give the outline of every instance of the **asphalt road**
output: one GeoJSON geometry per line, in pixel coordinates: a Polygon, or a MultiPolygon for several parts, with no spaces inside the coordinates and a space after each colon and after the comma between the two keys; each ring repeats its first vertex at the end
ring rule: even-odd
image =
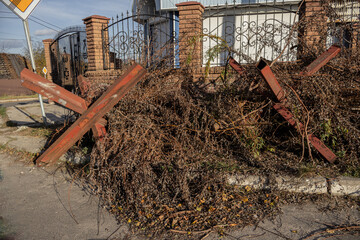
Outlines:
{"type": "Polygon", "coordinates": [[[35,93],[32,91],[21,86],[21,84],[20,79],[0,79],[0,96],[4,96],[5,95],[9,96],[16,95],[14,96],[21,95],[31,95],[35,93]]]}

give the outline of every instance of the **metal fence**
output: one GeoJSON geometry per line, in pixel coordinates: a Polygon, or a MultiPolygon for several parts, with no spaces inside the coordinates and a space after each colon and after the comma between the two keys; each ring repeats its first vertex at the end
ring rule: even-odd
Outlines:
{"type": "Polygon", "coordinates": [[[106,69],[121,69],[124,65],[135,61],[144,65],[158,66],[158,65],[175,67],[179,64],[177,54],[174,53],[178,50],[178,26],[178,14],[173,12],[169,12],[153,14],[142,14],[130,15],[128,11],[126,14],[122,14],[113,18],[108,26],[104,27],[102,31],[104,58],[104,65],[106,69]]]}
{"type": "Polygon", "coordinates": [[[71,90],[77,87],[77,76],[84,74],[87,70],[88,64],[87,51],[87,47],[86,34],[85,27],[81,26],[73,26],[64,29],[53,38],[55,39],[51,45],[51,52],[50,54],[52,67],[53,77],[53,81],[59,85],[71,90]]]}
{"type": "Polygon", "coordinates": [[[328,21],[328,28],[327,45],[337,44],[342,46],[343,48],[348,49],[356,47],[359,47],[360,39],[360,1],[345,1],[341,3],[337,2],[331,3],[327,9],[328,21]]]}
{"type": "MultiPolygon", "coordinates": [[[[205,11],[203,15],[203,65],[218,66],[224,65],[228,57],[228,52],[222,51],[224,46],[231,49],[232,55],[241,63],[251,63],[256,62],[262,57],[272,61],[279,56],[279,61],[295,61],[298,56],[298,50],[302,47],[298,37],[301,37],[300,0],[204,0],[200,1],[205,5],[205,11]]],[[[151,14],[143,14],[131,15],[127,13],[113,18],[108,26],[104,27],[102,32],[103,36],[104,63],[105,69],[120,69],[123,65],[133,61],[139,62],[149,66],[165,65],[171,67],[179,67],[179,18],[175,5],[178,0],[170,4],[165,2],[162,6],[168,9],[158,9],[151,14]]],[[[341,3],[326,2],[326,22],[319,27],[325,27],[325,36],[322,36],[328,45],[336,43],[346,48],[354,47],[360,38],[359,29],[360,3],[356,1],[345,1],[341,3]]]]}
{"type": "Polygon", "coordinates": [[[204,13],[203,32],[205,35],[203,39],[204,65],[209,61],[212,66],[224,65],[226,61],[228,53],[222,52],[215,55],[212,49],[216,49],[218,45],[223,43],[213,36],[219,37],[225,40],[229,48],[234,52],[240,63],[249,63],[258,61],[261,56],[271,61],[279,55],[290,38],[291,42],[285,50],[281,57],[280,61],[291,61],[296,60],[296,47],[297,42],[296,37],[296,32],[291,32],[293,24],[298,21],[298,1],[268,1],[252,2],[248,1],[248,3],[236,4],[230,5],[226,4],[208,7],[204,13]],[[292,34],[291,38],[288,37],[292,34]]]}

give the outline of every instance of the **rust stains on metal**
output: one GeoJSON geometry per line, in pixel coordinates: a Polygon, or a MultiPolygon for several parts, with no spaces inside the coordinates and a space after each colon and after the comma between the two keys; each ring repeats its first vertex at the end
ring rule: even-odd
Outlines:
{"type": "Polygon", "coordinates": [[[284,91],[280,85],[272,71],[266,62],[262,59],[257,63],[257,65],[256,66],[272,91],[275,95],[277,100],[280,102],[285,102],[286,100],[285,92],[284,91]]]}
{"type": "Polygon", "coordinates": [[[84,99],[80,97],[53,83],[28,69],[24,69],[21,73],[21,85],[46,97],[72,110],[81,114],[87,109],[87,105],[84,99]]]}
{"type": "Polygon", "coordinates": [[[305,76],[310,76],[312,75],[325,65],[341,51],[341,49],[340,47],[336,45],[332,45],[329,49],[322,54],[308,66],[306,67],[304,71],[299,74],[305,76]]]}
{"type": "MultiPolygon", "coordinates": [[[[327,160],[331,163],[335,162],[336,156],[328,147],[326,147],[324,143],[311,133],[308,134],[308,139],[309,141],[316,150],[327,160]]],[[[300,132],[304,132],[305,128],[303,124],[296,119],[294,117],[292,113],[281,103],[276,103],[274,104],[273,105],[274,109],[287,121],[296,129],[300,132]]]]}
{"type": "Polygon", "coordinates": [[[146,72],[140,65],[134,64],[132,67],[110,86],[106,92],[84,112],[82,116],[49,147],[36,161],[38,165],[45,163],[53,163],[73,145],[97,122],[115,105],[116,105],[134,85],[142,79],[146,72]]]}

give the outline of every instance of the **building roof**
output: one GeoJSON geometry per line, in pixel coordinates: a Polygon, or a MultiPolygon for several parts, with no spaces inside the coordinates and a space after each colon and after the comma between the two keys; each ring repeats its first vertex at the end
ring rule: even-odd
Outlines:
{"type": "MultiPolygon", "coordinates": [[[[206,7],[219,6],[223,6],[227,4],[232,5],[236,4],[237,5],[266,4],[282,3],[287,2],[298,2],[301,0],[196,0],[206,7]]],[[[145,7],[142,6],[147,6],[151,5],[155,7],[157,11],[162,10],[169,10],[176,9],[176,4],[190,1],[194,1],[192,0],[133,0],[133,12],[135,13],[138,9],[143,8],[145,7]]]]}

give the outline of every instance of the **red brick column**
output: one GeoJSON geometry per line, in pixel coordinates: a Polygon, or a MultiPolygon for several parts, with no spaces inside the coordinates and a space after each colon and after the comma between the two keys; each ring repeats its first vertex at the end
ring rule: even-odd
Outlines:
{"type": "MultiPolygon", "coordinates": [[[[108,25],[110,19],[103,16],[93,15],[82,20],[86,26],[87,41],[88,61],[88,70],[91,71],[104,70],[104,55],[102,39],[102,29],[108,25]]],[[[107,40],[107,31],[105,34],[107,40]]]]}
{"type": "Polygon", "coordinates": [[[353,26],[352,39],[352,50],[356,51],[357,50],[360,48],[360,24],[358,21],[356,24],[355,22],[353,26]]]}
{"type": "Polygon", "coordinates": [[[202,49],[202,38],[201,36],[203,32],[203,20],[202,16],[205,8],[201,3],[192,1],[190,2],[185,2],[177,4],[176,5],[179,12],[179,50],[180,66],[184,67],[188,65],[192,68],[196,69],[202,67],[202,56],[203,58],[202,49]]]}
{"type": "Polygon", "coordinates": [[[42,41],[44,46],[44,53],[45,57],[46,67],[48,71],[47,75],[46,75],[48,80],[52,81],[52,73],[51,56],[51,46],[50,46],[53,41],[53,39],[46,39],[42,41]]]}
{"type": "Polygon", "coordinates": [[[316,55],[323,51],[326,47],[327,25],[327,20],[325,4],[324,0],[305,0],[300,10],[299,15],[300,26],[299,33],[299,52],[300,58],[305,57],[312,54],[316,55]]]}

